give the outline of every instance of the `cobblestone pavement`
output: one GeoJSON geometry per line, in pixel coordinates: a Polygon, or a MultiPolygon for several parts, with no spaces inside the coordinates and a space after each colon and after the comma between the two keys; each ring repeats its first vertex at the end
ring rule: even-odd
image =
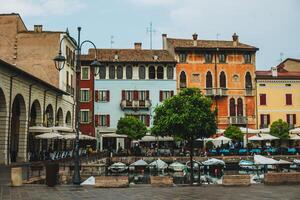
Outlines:
{"type": "Polygon", "coordinates": [[[77,200],[81,199],[86,200],[96,199],[115,200],[126,200],[133,199],[142,200],[146,199],[157,200],[167,199],[182,200],[193,200],[197,199],[206,200],[255,200],[273,199],[284,200],[300,200],[300,186],[276,186],[254,185],[247,187],[234,187],[212,186],[188,187],[173,187],[169,188],[144,186],[135,186],[130,188],[112,189],[102,189],[90,187],[59,186],[52,188],[42,185],[28,185],[16,188],[3,185],[2,184],[0,194],[0,199],[5,200],[77,200]]]}

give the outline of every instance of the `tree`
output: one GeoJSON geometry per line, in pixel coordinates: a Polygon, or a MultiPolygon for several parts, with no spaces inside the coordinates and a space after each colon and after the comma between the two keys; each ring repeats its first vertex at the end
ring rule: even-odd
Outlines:
{"type": "MultiPolygon", "coordinates": [[[[190,162],[193,163],[194,147],[194,143],[195,139],[200,138],[205,138],[209,137],[215,133],[217,128],[216,121],[216,112],[211,110],[212,103],[211,99],[206,97],[202,95],[199,89],[195,88],[187,88],[189,89],[184,89],[178,94],[166,100],[160,105],[155,108],[154,124],[151,131],[154,135],[167,136],[179,137],[187,141],[190,148],[190,162]]],[[[193,182],[193,165],[191,165],[191,185],[193,182]]]]}
{"type": "Polygon", "coordinates": [[[140,139],[144,136],[146,135],[147,131],[146,125],[141,121],[138,119],[134,117],[131,116],[129,117],[120,118],[117,125],[117,129],[116,133],[118,134],[127,135],[129,139],[135,140],[139,140],[140,139]]]}
{"type": "Polygon", "coordinates": [[[234,141],[242,141],[243,139],[244,134],[242,132],[239,127],[231,125],[229,126],[228,126],[224,133],[225,136],[233,140],[234,141]]]}
{"type": "Polygon", "coordinates": [[[276,137],[280,138],[280,140],[284,140],[289,139],[289,126],[287,122],[285,122],[281,119],[280,119],[276,121],[275,120],[272,124],[271,123],[270,134],[276,137]]]}

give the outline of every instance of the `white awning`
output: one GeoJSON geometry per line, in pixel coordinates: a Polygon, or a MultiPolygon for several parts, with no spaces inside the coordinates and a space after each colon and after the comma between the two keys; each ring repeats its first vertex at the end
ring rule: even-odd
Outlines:
{"type": "Polygon", "coordinates": [[[114,133],[109,133],[105,134],[101,134],[101,137],[106,138],[127,138],[127,135],[123,135],[114,133]]]}
{"type": "MultiPolygon", "coordinates": [[[[82,134],[79,135],[79,140],[96,140],[96,138],[94,137],[82,134]]],[[[76,139],[76,135],[75,133],[73,134],[69,134],[63,135],[62,139],[69,140],[74,140],[76,139]]]]}
{"type": "Polygon", "coordinates": [[[74,129],[70,127],[62,126],[55,126],[50,128],[54,131],[65,132],[74,132],[74,129]]]}
{"type": "Polygon", "coordinates": [[[47,132],[49,133],[45,133],[35,136],[35,138],[40,139],[62,139],[60,138],[64,137],[56,132],[47,132]]]}
{"type": "Polygon", "coordinates": [[[300,140],[300,136],[297,134],[293,135],[291,135],[290,138],[290,140],[300,140]]]}
{"type": "Polygon", "coordinates": [[[143,142],[148,142],[163,141],[174,141],[174,138],[169,136],[163,137],[159,137],[161,136],[157,137],[149,135],[144,136],[141,140],[138,141],[143,142]]]}
{"type": "Polygon", "coordinates": [[[292,129],[289,131],[289,132],[293,134],[300,134],[300,127],[292,129]]]}
{"type": "Polygon", "coordinates": [[[240,130],[244,133],[255,133],[253,134],[257,133],[260,133],[260,131],[255,129],[248,128],[242,127],[240,127],[240,130]]]}
{"type": "Polygon", "coordinates": [[[46,133],[51,132],[51,128],[42,126],[33,126],[29,127],[29,132],[32,133],[46,133]]]}

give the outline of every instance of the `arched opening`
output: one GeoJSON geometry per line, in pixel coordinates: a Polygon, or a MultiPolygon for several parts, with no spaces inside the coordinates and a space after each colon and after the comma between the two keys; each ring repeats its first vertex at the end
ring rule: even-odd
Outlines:
{"type": "Polygon", "coordinates": [[[139,79],[145,79],[145,66],[140,66],[139,69],[139,79]]]}
{"type": "Polygon", "coordinates": [[[126,79],[132,79],[133,74],[132,67],[133,66],[127,66],[126,69],[126,79]]]}
{"type": "Polygon", "coordinates": [[[102,65],[99,67],[99,78],[101,79],[105,79],[106,77],[106,66],[102,65]]]}
{"type": "Polygon", "coordinates": [[[222,71],[220,74],[219,80],[220,82],[220,88],[226,88],[226,76],[224,72],[222,71]]]}
{"type": "Polygon", "coordinates": [[[157,79],[163,79],[164,77],[164,70],[163,66],[158,66],[157,69],[157,79]]]}
{"type": "Polygon", "coordinates": [[[109,79],[115,79],[115,66],[111,65],[110,67],[109,65],[109,79]]]}
{"type": "Polygon", "coordinates": [[[237,115],[239,116],[243,116],[243,102],[242,98],[238,98],[237,103],[237,115]]]}
{"type": "Polygon", "coordinates": [[[44,123],[46,127],[50,127],[53,126],[54,118],[53,108],[51,104],[49,104],[46,109],[45,114],[45,119],[44,123]]]}
{"type": "Polygon", "coordinates": [[[149,69],[149,79],[155,79],[155,67],[154,66],[150,66],[149,69]]]}
{"type": "Polygon", "coordinates": [[[211,72],[209,70],[206,75],[206,88],[212,88],[213,87],[212,76],[211,72]]]}
{"type": "Polygon", "coordinates": [[[55,126],[63,126],[64,125],[63,114],[62,108],[59,108],[57,111],[56,115],[56,119],[55,126]]]}
{"type": "Polygon", "coordinates": [[[180,88],[186,88],[187,87],[186,80],[186,75],[184,71],[183,70],[180,74],[180,88]]]}
{"type": "Polygon", "coordinates": [[[71,127],[72,126],[71,113],[69,110],[66,115],[65,124],[69,127],[71,127]]]}
{"type": "Polygon", "coordinates": [[[123,67],[122,66],[118,66],[117,69],[117,79],[123,79],[123,67]]]}
{"type": "Polygon", "coordinates": [[[26,156],[26,152],[20,152],[19,149],[21,149],[20,146],[24,146],[24,149],[26,149],[26,139],[25,141],[26,135],[25,136],[26,130],[26,110],[25,103],[24,99],[22,95],[18,94],[14,99],[12,106],[11,125],[10,142],[9,146],[10,152],[10,161],[13,162],[17,162],[19,157],[20,158],[25,160],[26,156]]]}
{"type": "Polygon", "coordinates": [[[42,117],[41,106],[38,100],[35,100],[32,104],[30,114],[30,119],[29,126],[40,126],[42,123],[42,117]]]}
{"type": "Polygon", "coordinates": [[[236,99],[232,98],[230,100],[230,105],[229,103],[230,110],[229,108],[230,112],[230,116],[236,116],[236,113],[235,100],[236,99]]]}
{"type": "Polygon", "coordinates": [[[172,66],[168,66],[167,69],[167,79],[173,79],[174,77],[174,70],[172,66]]]}
{"type": "MultiPolygon", "coordinates": [[[[2,89],[0,87],[0,137],[4,139],[3,140],[7,141],[7,134],[8,126],[7,128],[8,122],[8,113],[7,115],[8,110],[4,93],[2,89]]],[[[5,150],[6,148],[5,142],[3,141],[0,145],[0,163],[2,164],[7,162],[7,155],[5,150]]]]}
{"type": "Polygon", "coordinates": [[[250,72],[248,72],[246,73],[245,82],[245,88],[248,89],[252,89],[252,80],[250,72]]]}

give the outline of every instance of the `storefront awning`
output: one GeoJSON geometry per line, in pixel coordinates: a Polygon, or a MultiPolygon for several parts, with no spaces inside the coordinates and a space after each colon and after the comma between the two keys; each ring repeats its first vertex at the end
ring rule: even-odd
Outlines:
{"type": "Polygon", "coordinates": [[[29,132],[32,133],[44,133],[51,132],[52,129],[48,127],[38,126],[32,126],[30,127],[29,128],[29,132]]]}

